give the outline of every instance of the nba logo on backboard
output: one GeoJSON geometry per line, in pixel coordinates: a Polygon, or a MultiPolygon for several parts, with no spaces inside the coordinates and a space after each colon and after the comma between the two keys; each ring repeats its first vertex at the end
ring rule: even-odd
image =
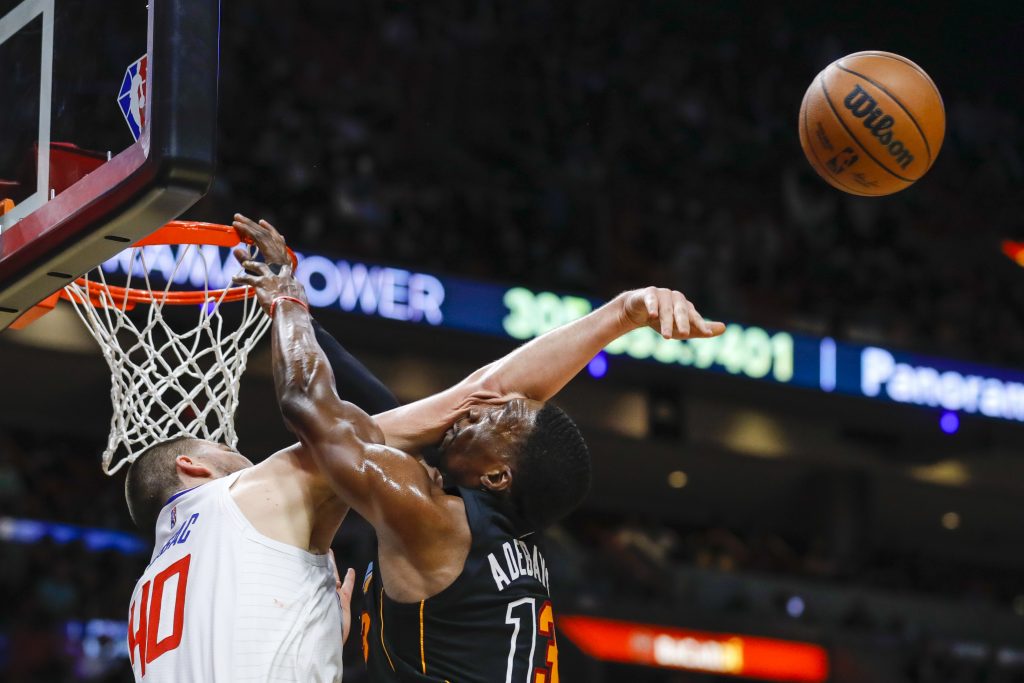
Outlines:
{"type": "Polygon", "coordinates": [[[145,111],[147,91],[147,73],[148,55],[143,55],[140,59],[130,65],[126,71],[117,100],[122,112],[135,140],[139,139],[145,124],[145,111]]]}

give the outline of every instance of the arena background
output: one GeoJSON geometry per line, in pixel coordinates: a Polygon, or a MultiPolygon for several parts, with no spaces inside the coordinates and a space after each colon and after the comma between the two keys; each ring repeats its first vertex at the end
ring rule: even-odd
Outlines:
{"type": "MultiPolygon", "coordinates": [[[[422,3],[311,0],[301,3],[224,0],[219,165],[215,187],[188,216],[225,222],[236,209],[274,222],[302,254],[324,257],[310,283],[325,296],[315,315],[407,401],[440,388],[584,306],[629,287],[655,284],[682,289],[708,317],[730,322],[744,344],[711,358],[666,358],[639,346],[602,356],[559,400],[582,425],[595,455],[596,484],[586,506],[548,534],[553,588],[561,617],[604,617],[632,623],[632,654],[655,652],[648,665],[600,662],[587,647],[586,628],[560,635],[562,677],[568,681],[718,681],[744,674],[735,653],[762,637],[821,646],[834,682],[1024,682],[1023,407],[1010,399],[1023,383],[1024,277],[1012,243],[1024,239],[1021,75],[1024,13],[1017,3],[829,3],[449,1],[422,3]],[[911,57],[931,74],[945,98],[946,142],[931,173],[900,195],[875,200],[844,196],[813,175],[798,146],[796,115],[804,90],[818,71],[845,53],[884,49],[911,57]],[[936,388],[903,391],[862,382],[867,358],[884,370],[886,355],[910,368],[1002,382],[1007,409],[993,417],[960,405],[936,388]],[[801,374],[811,359],[834,358],[831,387],[801,374]],[[788,338],[798,353],[788,376],[781,354],[762,365],[756,343],[784,350],[788,338]]],[[[68,316],[0,337],[0,679],[12,681],[131,680],[123,639],[128,599],[150,551],[125,514],[121,478],[99,474],[109,417],[107,369],[91,339],[68,316]]],[[[243,384],[239,448],[256,460],[289,442],[275,409],[266,346],[257,350],[243,384]]],[[[340,561],[363,571],[372,543],[367,526],[350,517],[334,545],[340,561]]],[[[356,634],[346,652],[346,681],[363,681],[356,634]]]]}

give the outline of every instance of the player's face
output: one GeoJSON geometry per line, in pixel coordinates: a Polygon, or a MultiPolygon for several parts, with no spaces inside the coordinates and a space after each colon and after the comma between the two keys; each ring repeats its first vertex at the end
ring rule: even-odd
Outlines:
{"type": "Polygon", "coordinates": [[[442,471],[451,483],[474,487],[480,484],[480,477],[496,466],[507,465],[514,467],[514,457],[534,426],[536,415],[545,404],[539,401],[517,398],[500,405],[483,405],[472,408],[448,430],[440,446],[442,471]]]}

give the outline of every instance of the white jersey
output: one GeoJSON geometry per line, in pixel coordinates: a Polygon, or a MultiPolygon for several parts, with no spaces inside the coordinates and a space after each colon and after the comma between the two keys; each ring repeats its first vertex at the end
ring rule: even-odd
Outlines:
{"type": "Polygon", "coordinates": [[[342,675],[342,617],[333,571],[327,555],[317,555],[268,538],[254,529],[228,492],[240,472],[174,495],[163,508],[157,522],[155,547],[150,563],[134,589],[130,609],[128,641],[135,680],[146,683],[228,683],[251,681],[341,682],[342,675]]]}

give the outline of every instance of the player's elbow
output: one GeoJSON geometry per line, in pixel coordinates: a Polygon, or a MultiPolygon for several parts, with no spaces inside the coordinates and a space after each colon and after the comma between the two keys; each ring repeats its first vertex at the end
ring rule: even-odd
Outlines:
{"type": "Polygon", "coordinates": [[[492,363],[477,370],[465,378],[462,383],[465,394],[472,395],[502,395],[506,393],[505,376],[499,363],[492,363]]]}
{"type": "Polygon", "coordinates": [[[353,404],[335,398],[334,403],[316,417],[316,438],[324,445],[350,447],[384,443],[384,434],[372,417],[353,404]]]}
{"type": "Polygon", "coordinates": [[[295,390],[287,390],[279,394],[279,405],[282,416],[289,429],[301,439],[316,429],[319,416],[319,412],[316,407],[315,401],[308,393],[295,390]]]}
{"type": "Polygon", "coordinates": [[[465,380],[463,387],[465,396],[471,401],[480,401],[509,400],[517,398],[524,398],[544,400],[548,397],[541,395],[534,388],[521,381],[509,381],[506,370],[496,363],[482,368],[465,380]]]}
{"type": "Polygon", "coordinates": [[[354,420],[339,416],[334,416],[323,421],[316,438],[315,450],[324,454],[328,461],[328,465],[339,459],[351,464],[352,459],[361,460],[367,449],[371,444],[383,443],[383,435],[371,419],[364,423],[362,420],[354,420]]]}
{"type": "Polygon", "coordinates": [[[323,430],[323,424],[336,416],[345,417],[347,404],[339,399],[334,389],[332,375],[323,373],[323,367],[316,367],[298,377],[292,377],[287,381],[279,382],[277,387],[278,401],[282,415],[291,430],[301,438],[323,430]]]}

